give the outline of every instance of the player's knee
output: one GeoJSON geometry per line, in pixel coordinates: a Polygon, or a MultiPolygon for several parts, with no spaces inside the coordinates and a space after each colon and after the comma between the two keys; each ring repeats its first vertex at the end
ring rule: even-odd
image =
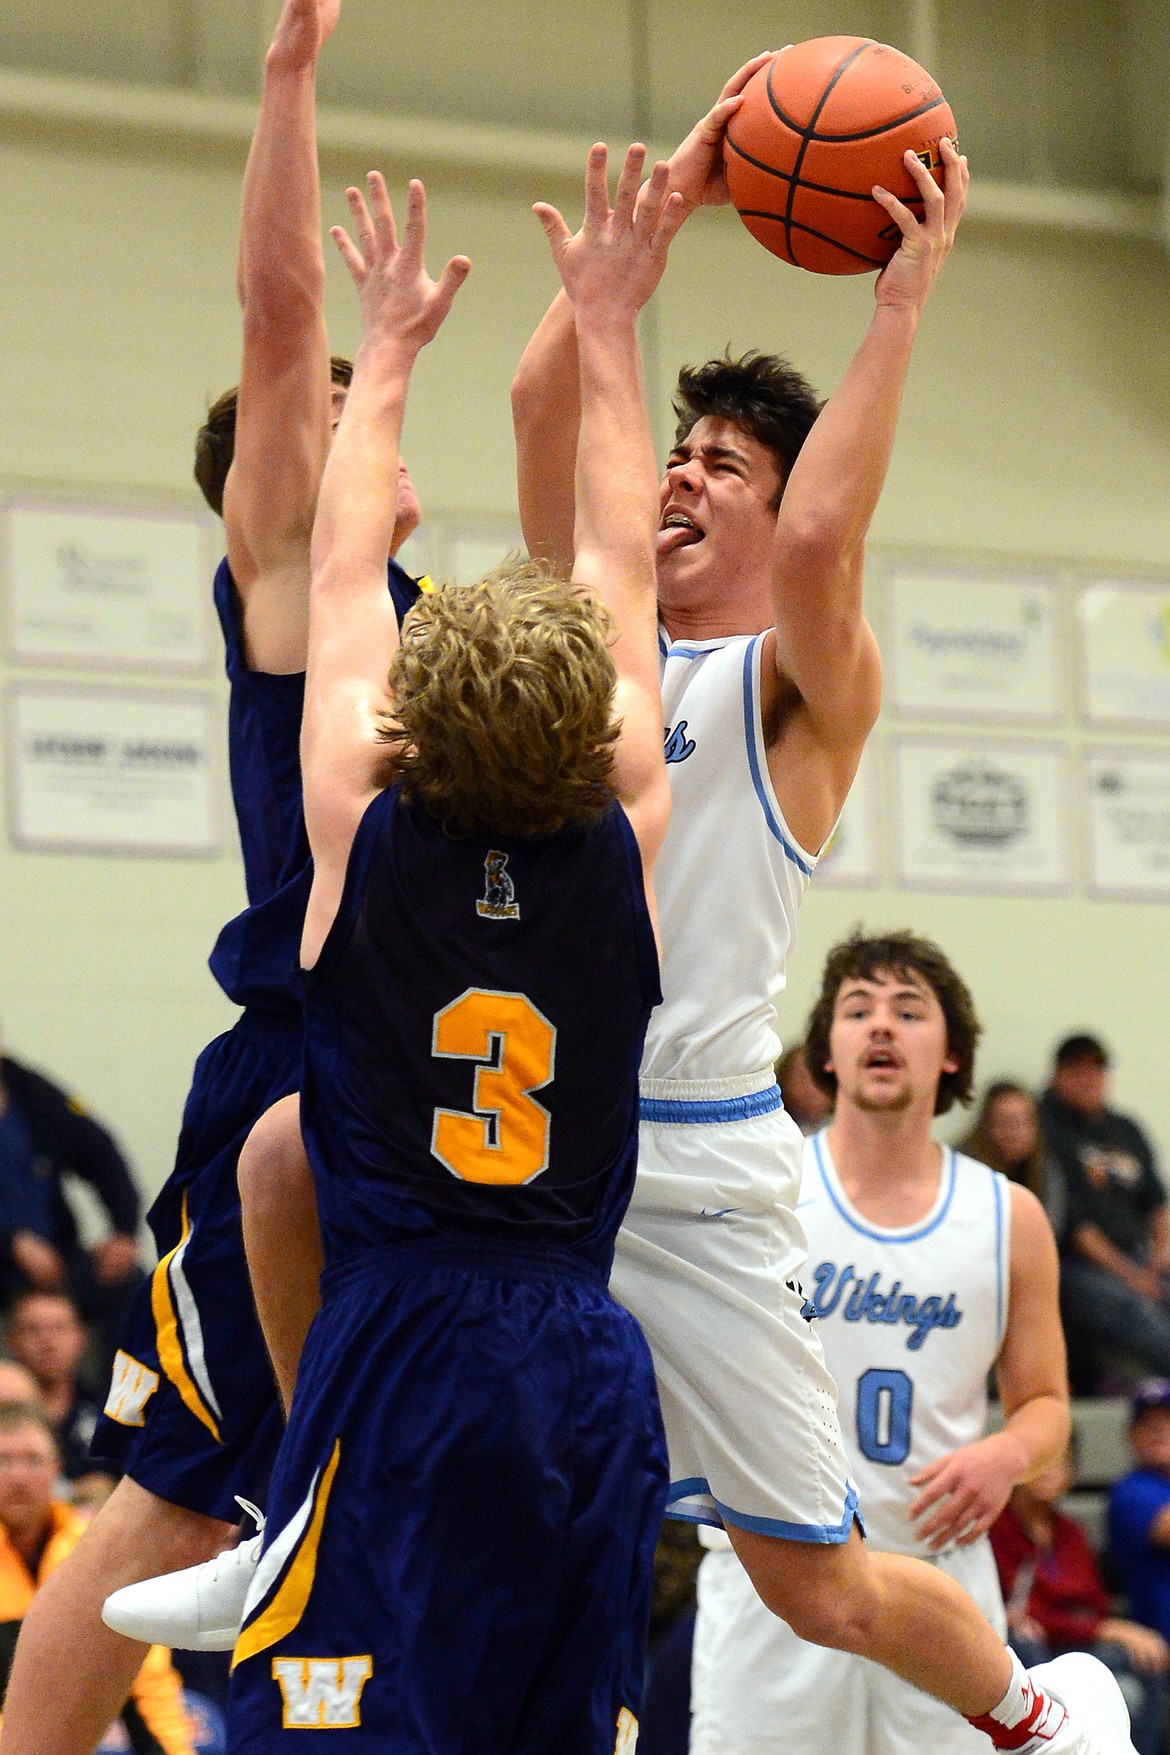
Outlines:
{"type": "Polygon", "coordinates": [[[287,1192],[290,1182],[300,1175],[310,1177],[299,1130],[299,1111],[296,1098],[289,1098],[274,1106],[253,1127],[241,1151],[237,1174],[240,1193],[245,1209],[254,1211],[281,1200],[287,1192]]]}
{"type": "Polygon", "coordinates": [[[821,1590],[803,1594],[798,1598],[786,1591],[775,1592],[767,1606],[788,1623],[797,1636],[808,1643],[846,1652],[865,1654],[871,1645],[871,1618],[867,1604],[854,1599],[851,1594],[838,1590],[821,1590]]]}

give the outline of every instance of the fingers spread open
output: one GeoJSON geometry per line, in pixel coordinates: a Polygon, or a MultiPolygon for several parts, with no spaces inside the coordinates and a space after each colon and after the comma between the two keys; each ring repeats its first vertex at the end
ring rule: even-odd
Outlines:
{"type": "Polygon", "coordinates": [[[588,230],[604,226],[609,214],[609,202],[607,173],[608,155],[605,143],[597,143],[591,148],[586,170],[584,228],[588,230]]]}
{"type": "Polygon", "coordinates": [[[646,153],[646,147],[640,143],[634,143],[628,148],[615,195],[613,214],[618,224],[624,227],[630,224],[639,190],[646,153]]]}
{"type": "Polygon", "coordinates": [[[638,194],[635,229],[639,237],[652,237],[658,224],[668,194],[670,167],[668,161],[659,161],[654,165],[651,175],[638,194]]]}
{"type": "Polygon", "coordinates": [[[372,171],[367,174],[367,184],[369,195],[369,205],[374,235],[379,249],[383,254],[392,253],[397,247],[397,234],[395,222],[384,179],[380,172],[372,171]]]}
{"type": "Polygon", "coordinates": [[[365,261],[361,253],[351,240],[343,227],[334,225],[330,230],[330,235],[341,255],[345,265],[356,285],[360,288],[367,272],[365,261]]]}
{"type": "Polygon", "coordinates": [[[407,218],[402,241],[402,247],[407,259],[421,264],[424,252],[426,233],[426,199],[424,184],[419,179],[411,179],[408,188],[407,218]]]}

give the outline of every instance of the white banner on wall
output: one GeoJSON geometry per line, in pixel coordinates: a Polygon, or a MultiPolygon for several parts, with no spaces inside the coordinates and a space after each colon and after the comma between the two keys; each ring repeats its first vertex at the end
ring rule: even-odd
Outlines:
{"type": "Polygon", "coordinates": [[[208,602],[212,560],[208,520],[192,509],[157,510],[28,498],[12,500],[3,510],[4,565],[7,585],[9,649],[15,660],[90,667],[95,665],[193,671],[205,668],[210,658],[208,602]]]}
{"type": "Polygon", "coordinates": [[[1059,891],[1069,886],[1071,861],[1068,834],[1068,759],[1065,750],[1046,745],[904,739],[894,750],[894,772],[899,838],[898,875],[907,885],[1003,892],[1059,891]]]}
{"type": "Polygon", "coordinates": [[[879,746],[872,740],[865,751],[836,828],[818,862],[814,881],[820,886],[865,887],[876,885],[880,880],[882,867],[879,828],[880,801],[878,784],[879,746]]]}
{"type": "Polygon", "coordinates": [[[1083,586],[1078,595],[1078,617],[1081,631],[1086,717],[1094,724],[1130,724],[1146,728],[1170,728],[1170,583],[1154,584],[1103,579],[1083,586]]]}
{"type": "Polygon", "coordinates": [[[1130,749],[1087,753],[1084,758],[1089,808],[1091,880],[1095,892],[1122,898],[1170,899],[1170,752],[1159,754],[1130,749]]]}
{"type": "Polygon", "coordinates": [[[971,715],[1052,720],[1060,709],[1059,671],[1060,591],[1052,579],[1028,574],[1012,577],[898,562],[889,574],[891,633],[889,643],[892,703],[900,713],[921,716],[971,715]]]}
{"type": "Polygon", "coordinates": [[[217,763],[222,730],[212,697],[201,693],[164,695],[146,692],[78,690],[21,685],[10,690],[8,701],[8,781],[11,839],[17,847],[42,851],[136,853],[200,856],[214,854],[219,846],[217,763]]]}

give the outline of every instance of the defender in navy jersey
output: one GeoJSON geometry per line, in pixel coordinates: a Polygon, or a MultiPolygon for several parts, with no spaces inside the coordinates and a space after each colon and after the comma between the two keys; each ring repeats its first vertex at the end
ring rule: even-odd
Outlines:
{"type": "Polygon", "coordinates": [[[649,1353],[636,1324],[605,1285],[636,1165],[638,1063],[658,981],[650,871],[669,815],[654,629],[655,472],[636,341],[636,313],[654,287],[678,213],[659,167],[634,215],[644,149],[630,149],[611,212],[603,147],[590,154],[585,227],[573,238],[553,209],[538,209],[576,312],[582,390],[580,500],[572,584],[526,564],[423,600],[398,634],[376,576],[394,515],[388,495],[412,361],[442,323],[469,264],[455,257],[435,285],[423,269],[424,195],[414,182],[401,248],[381,177],[349,197],[363,251],[338,236],[362,298],[364,341],[323,485],[314,533],[309,666],[302,754],[314,877],[303,940],[307,1029],[301,1101],[278,1105],[261,1127],[303,1132],[318,1191],[325,1256],[321,1304],[306,1344],[270,1497],[268,1530],[235,1652],[228,1740],[233,1751],[274,1751],[304,1727],[381,1755],[609,1754],[633,1749],[666,1460],[649,1353]],[[613,624],[588,593],[605,587],[613,624]]]}
{"type": "MultiPolygon", "coordinates": [[[[130,1319],[96,1443],[129,1471],[73,1553],[39,1594],[23,1625],[7,1696],[0,1745],[26,1755],[88,1755],[121,1707],[141,1661],[141,1648],[101,1624],[101,1602],[111,1587],[205,1559],[232,1537],[238,1515],[234,1495],[263,1493],[282,1423],[249,1288],[241,1237],[235,1161],[254,1119],[298,1083],[301,1030],[297,954],[309,884],[298,751],[307,641],[309,535],[335,398],[343,395],[349,364],[331,360],[322,317],[323,277],[313,111],[316,55],[336,22],[337,0],[286,0],[269,53],[261,111],[244,189],[240,285],[245,317],[241,386],[215,405],[200,436],[195,473],[210,505],[225,518],[228,556],[214,582],[231,686],[229,742],[233,791],[243,850],[249,907],[223,930],[212,957],[213,974],[244,1016],[199,1056],[185,1113],[174,1172],[150,1215],[162,1260],[130,1319]]],[[[417,503],[406,482],[393,547],[418,523],[417,503]]],[[[390,593],[403,611],[417,594],[411,581],[392,565],[390,593]]]]}

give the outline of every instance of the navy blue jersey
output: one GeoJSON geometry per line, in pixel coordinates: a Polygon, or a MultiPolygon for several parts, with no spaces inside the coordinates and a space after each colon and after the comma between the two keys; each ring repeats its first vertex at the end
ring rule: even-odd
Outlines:
{"type": "MultiPolygon", "coordinates": [[[[299,949],[312,875],[303,811],[299,745],[305,686],[305,673],[277,674],[250,670],[244,652],[241,608],[227,559],[220,563],[214,583],[214,599],[223,633],[230,690],[228,747],[231,785],[243,856],[248,906],[220,932],[210,959],[211,972],[228,997],[240,1006],[299,1011],[301,998],[298,974],[299,949]]],[[[419,594],[418,585],[391,559],[388,583],[400,622],[419,594]]]]}
{"type": "Polygon", "coordinates": [[[301,1123],[316,1179],[328,1261],[397,1241],[458,1234],[516,1249],[571,1251],[608,1273],[615,1234],[631,1194],[636,1163],[637,1074],[649,1010],[659,1001],[658,964],[636,840],[625,814],[615,802],[595,824],[535,840],[451,839],[420,807],[404,804],[394,786],[373,800],[355,836],[340,909],[316,967],[305,976],[307,1030],[301,1123]]]}

